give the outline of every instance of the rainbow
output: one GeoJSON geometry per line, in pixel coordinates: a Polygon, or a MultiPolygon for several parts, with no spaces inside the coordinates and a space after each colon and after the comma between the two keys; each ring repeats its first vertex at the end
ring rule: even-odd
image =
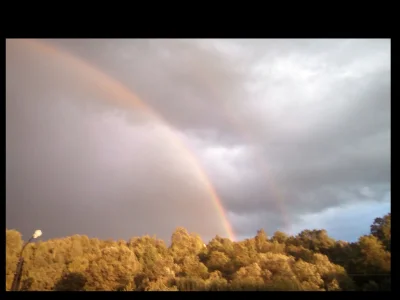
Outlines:
{"type": "MultiPolygon", "coordinates": [[[[274,198],[274,203],[282,218],[284,228],[282,229],[284,232],[288,232],[291,230],[291,226],[285,204],[285,199],[283,194],[279,188],[276,182],[274,182],[264,157],[259,151],[255,151],[254,155],[258,169],[266,180],[266,183],[271,192],[271,193],[274,198]]],[[[223,111],[228,121],[235,129],[239,133],[241,137],[245,139],[247,143],[251,145],[256,144],[257,138],[252,135],[250,130],[246,130],[246,123],[242,122],[237,118],[237,114],[233,111],[231,105],[227,105],[225,101],[220,102],[215,100],[212,104],[220,106],[218,108],[223,111]]],[[[209,92],[212,94],[217,94],[217,91],[210,86],[209,92]]]]}
{"type": "MultiPolygon", "coordinates": [[[[254,155],[256,162],[258,168],[262,175],[266,179],[266,183],[270,190],[274,199],[274,203],[282,218],[284,227],[282,230],[285,232],[289,232],[291,229],[291,224],[289,221],[288,214],[285,205],[285,199],[283,195],[277,187],[277,184],[273,180],[268,171],[266,160],[265,161],[264,156],[259,153],[259,151],[255,151],[254,155]]],[[[229,122],[236,127],[235,129],[239,132],[242,137],[246,140],[248,144],[255,144],[254,142],[256,139],[250,134],[250,130],[245,130],[246,127],[244,123],[239,120],[231,110],[230,106],[223,104],[221,105],[221,109],[225,112],[229,122]]]]}
{"type": "Polygon", "coordinates": [[[229,221],[221,200],[218,195],[201,165],[195,156],[182,141],[173,131],[170,126],[162,116],[158,114],[149,106],[124,85],[89,63],[67,52],[57,48],[42,41],[28,39],[18,40],[13,38],[12,42],[22,42],[29,46],[47,54],[60,57],[71,66],[79,69],[80,73],[84,76],[96,82],[99,88],[102,88],[103,91],[113,96],[117,104],[127,105],[145,112],[166,126],[168,136],[171,140],[182,152],[185,157],[197,173],[200,179],[207,189],[209,194],[220,217],[225,231],[229,238],[234,241],[236,240],[235,234],[229,221]]]}

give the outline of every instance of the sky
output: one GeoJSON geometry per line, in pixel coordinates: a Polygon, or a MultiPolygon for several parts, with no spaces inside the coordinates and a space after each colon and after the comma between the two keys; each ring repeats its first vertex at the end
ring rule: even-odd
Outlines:
{"type": "Polygon", "coordinates": [[[79,234],[102,238],[123,239],[149,234],[168,241],[175,227],[182,226],[208,240],[217,235],[228,237],[224,219],[228,219],[237,239],[252,238],[261,227],[271,236],[277,229],[294,235],[304,229],[326,229],[334,239],[356,241],[360,235],[368,234],[373,220],[390,212],[390,40],[379,39],[115,39],[59,39],[34,42],[23,40],[6,40],[6,224],[8,229],[18,229],[26,239],[37,229],[42,229],[44,239],[79,234]],[[216,192],[225,212],[218,211],[212,190],[216,192]]]}

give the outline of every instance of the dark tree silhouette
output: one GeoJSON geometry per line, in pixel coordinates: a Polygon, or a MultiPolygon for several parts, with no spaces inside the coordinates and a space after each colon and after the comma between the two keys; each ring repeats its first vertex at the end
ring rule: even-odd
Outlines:
{"type": "Polygon", "coordinates": [[[63,275],[61,279],[56,283],[54,287],[54,291],[84,291],[84,288],[87,281],[86,277],[82,274],[80,273],[74,272],[72,273],[68,273],[63,275]]]}

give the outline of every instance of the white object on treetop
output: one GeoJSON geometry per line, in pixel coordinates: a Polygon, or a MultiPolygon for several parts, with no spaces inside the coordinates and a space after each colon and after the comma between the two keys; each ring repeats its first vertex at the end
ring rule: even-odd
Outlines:
{"type": "Polygon", "coordinates": [[[42,231],[40,230],[36,230],[33,235],[33,239],[34,237],[35,239],[41,236],[42,235],[42,231]]]}

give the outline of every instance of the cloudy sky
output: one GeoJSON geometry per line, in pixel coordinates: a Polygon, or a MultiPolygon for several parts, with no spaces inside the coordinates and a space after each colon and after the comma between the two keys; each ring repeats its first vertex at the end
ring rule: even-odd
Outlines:
{"type": "Polygon", "coordinates": [[[37,227],[42,230],[45,238],[79,234],[103,238],[127,238],[148,233],[168,240],[175,227],[182,226],[208,240],[217,234],[228,236],[222,217],[217,209],[208,184],[212,185],[220,199],[237,238],[253,237],[258,229],[264,228],[269,235],[278,229],[295,235],[302,229],[327,229],[331,237],[351,241],[368,232],[373,219],[390,212],[390,40],[284,40],[205,40],[90,40],[80,39],[39,41],[7,40],[6,76],[7,134],[6,215],[7,228],[20,230],[26,239],[37,227]]]}

